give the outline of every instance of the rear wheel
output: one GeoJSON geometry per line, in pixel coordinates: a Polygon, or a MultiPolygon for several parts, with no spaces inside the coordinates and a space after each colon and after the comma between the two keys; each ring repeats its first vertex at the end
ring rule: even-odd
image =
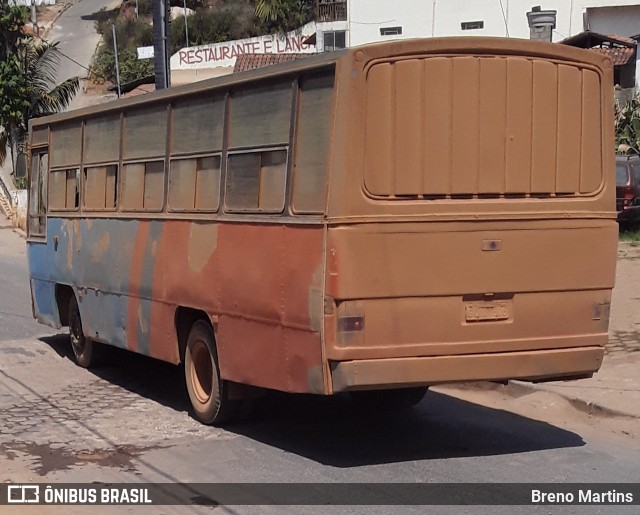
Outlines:
{"type": "Polygon", "coordinates": [[[428,391],[428,387],[411,387],[411,388],[365,391],[354,391],[350,393],[351,398],[358,403],[370,408],[378,408],[386,410],[403,409],[408,409],[420,403],[423,399],[428,391]]]}
{"type": "Polygon", "coordinates": [[[83,332],[82,322],[77,301],[75,295],[72,295],[69,301],[68,316],[70,340],[75,358],[78,365],[84,368],[88,368],[96,366],[100,359],[100,353],[99,344],[86,337],[83,332]]]}
{"type": "Polygon", "coordinates": [[[217,425],[232,421],[236,416],[239,405],[239,401],[229,399],[229,383],[221,378],[220,374],[213,330],[210,324],[203,320],[198,320],[192,326],[188,336],[184,360],[186,384],[189,397],[197,419],[203,423],[217,425]]]}

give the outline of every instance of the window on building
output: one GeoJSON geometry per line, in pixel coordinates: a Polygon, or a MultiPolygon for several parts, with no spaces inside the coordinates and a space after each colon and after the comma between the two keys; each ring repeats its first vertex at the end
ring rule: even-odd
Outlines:
{"type": "Polygon", "coordinates": [[[334,31],[330,32],[323,32],[324,47],[324,51],[333,51],[346,48],[346,31],[334,31]]]}
{"type": "Polygon", "coordinates": [[[266,151],[231,154],[228,158],[228,164],[226,188],[226,208],[232,212],[251,212],[280,213],[284,209],[286,186],[287,150],[272,150],[266,151]]]}
{"type": "Polygon", "coordinates": [[[380,35],[382,36],[401,35],[402,33],[402,29],[401,25],[396,27],[392,27],[380,28],[380,35]]]}
{"type": "Polygon", "coordinates": [[[462,22],[461,25],[461,29],[464,30],[474,30],[483,29],[484,27],[484,21],[472,21],[470,22],[462,22]]]}

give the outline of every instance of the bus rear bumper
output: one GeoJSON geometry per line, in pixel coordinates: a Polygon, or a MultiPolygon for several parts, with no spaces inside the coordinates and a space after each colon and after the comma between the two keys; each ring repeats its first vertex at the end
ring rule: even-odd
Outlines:
{"type": "Polygon", "coordinates": [[[510,379],[537,381],[574,378],[591,374],[599,369],[604,355],[604,348],[599,346],[577,348],[465,355],[379,359],[331,362],[333,392],[433,385],[445,383],[486,380],[491,381],[502,381],[510,379]]]}

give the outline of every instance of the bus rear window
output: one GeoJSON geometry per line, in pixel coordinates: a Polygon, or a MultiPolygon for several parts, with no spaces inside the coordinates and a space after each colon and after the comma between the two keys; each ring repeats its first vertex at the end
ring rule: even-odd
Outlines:
{"type": "Polygon", "coordinates": [[[540,58],[467,56],[463,57],[433,57],[376,63],[368,70],[366,96],[365,190],[373,196],[398,199],[481,198],[515,195],[537,197],[593,195],[603,185],[602,160],[601,85],[598,73],[580,65],[557,63],[540,58]]]}

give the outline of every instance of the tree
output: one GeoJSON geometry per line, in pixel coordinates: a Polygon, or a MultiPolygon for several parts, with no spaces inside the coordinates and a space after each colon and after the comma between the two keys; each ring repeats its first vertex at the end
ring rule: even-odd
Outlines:
{"type": "Polygon", "coordinates": [[[9,54],[6,60],[0,63],[0,124],[3,128],[0,138],[0,164],[5,160],[8,145],[14,158],[18,146],[26,142],[29,119],[50,115],[64,110],[70,103],[79,88],[80,82],[78,77],[73,77],[57,85],[55,74],[62,58],[56,43],[37,43],[32,40],[22,42],[16,51],[9,54]]]}
{"type": "Polygon", "coordinates": [[[255,12],[257,17],[263,22],[268,20],[273,21],[277,20],[281,16],[283,15],[283,12],[285,0],[257,0],[256,5],[255,12]]]}
{"type": "Polygon", "coordinates": [[[268,32],[285,32],[301,26],[311,21],[314,15],[315,4],[315,0],[256,0],[255,5],[255,12],[256,16],[268,32]]]}
{"type": "Polygon", "coordinates": [[[616,147],[619,152],[628,152],[633,151],[640,154],[640,96],[636,95],[628,102],[621,107],[616,101],[615,123],[616,147]]]}
{"type": "Polygon", "coordinates": [[[23,32],[23,28],[27,19],[28,14],[25,7],[15,5],[11,0],[0,0],[0,61],[4,62],[11,53],[14,53],[19,46],[20,41],[27,37],[23,32]]]}

